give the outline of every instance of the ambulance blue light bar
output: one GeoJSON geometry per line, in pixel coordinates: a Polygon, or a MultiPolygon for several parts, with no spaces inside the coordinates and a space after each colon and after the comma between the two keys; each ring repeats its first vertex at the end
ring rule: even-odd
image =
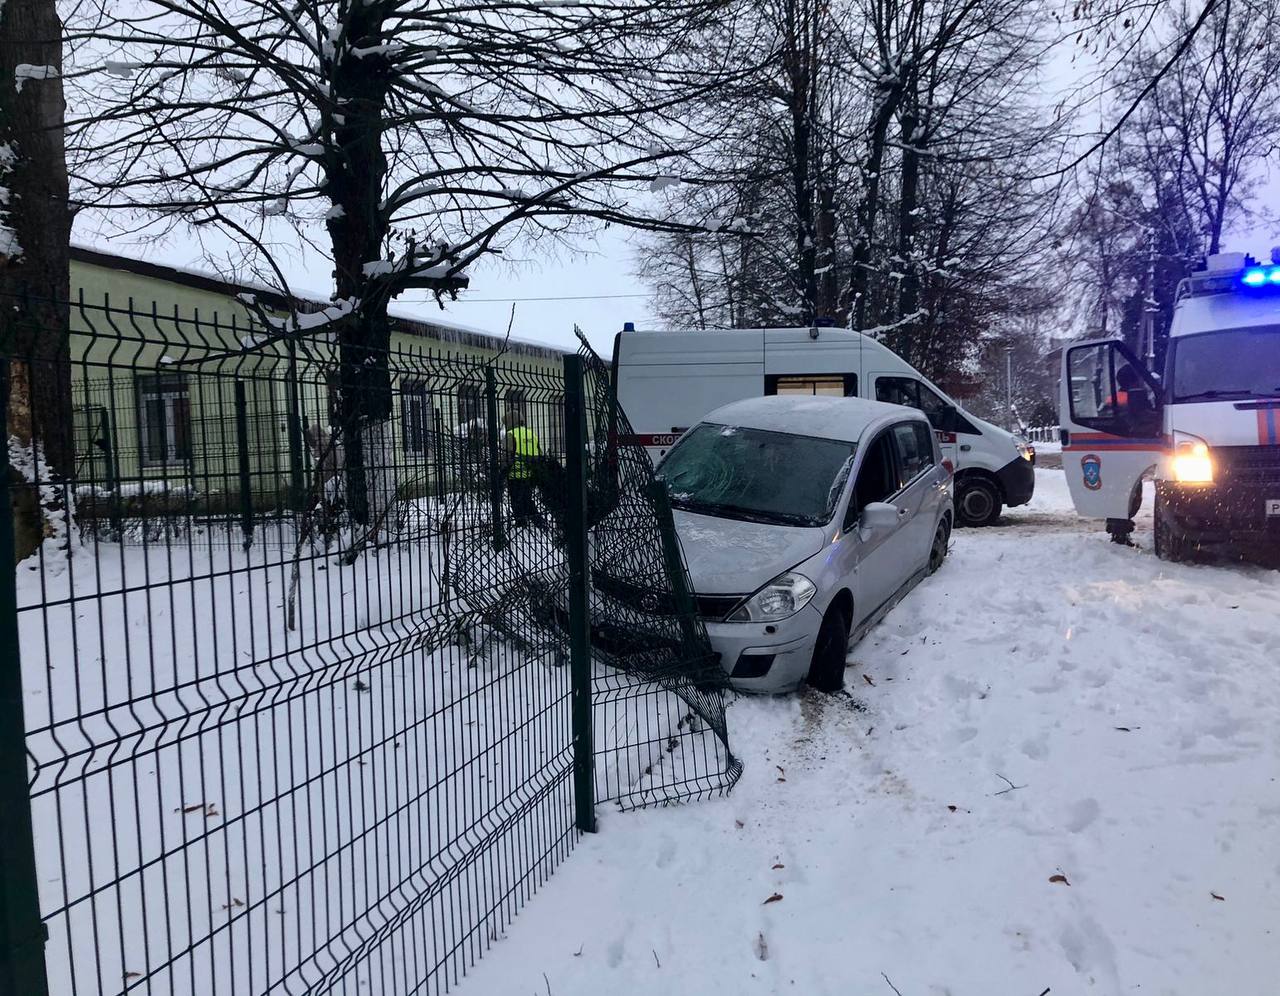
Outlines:
{"type": "Polygon", "coordinates": [[[1280,286],[1280,266],[1256,266],[1245,269],[1241,279],[1246,286],[1253,287],[1261,287],[1269,284],[1280,286]]]}

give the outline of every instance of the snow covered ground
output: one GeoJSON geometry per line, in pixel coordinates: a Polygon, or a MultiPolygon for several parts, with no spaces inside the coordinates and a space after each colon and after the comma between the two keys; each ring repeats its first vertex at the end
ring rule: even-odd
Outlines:
{"type": "Polygon", "coordinates": [[[846,695],[738,700],[728,712],[733,743],[748,767],[732,797],[670,809],[602,814],[600,834],[588,837],[460,987],[470,994],[840,994],[844,996],[1062,996],[1080,993],[1262,996],[1280,991],[1280,638],[1277,574],[1254,568],[1162,564],[1151,553],[1149,494],[1133,550],[1110,545],[1102,530],[1074,517],[1061,471],[1044,469],[1032,505],[1009,513],[998,528],[957,533],[949,561],[851,652],[846,695]]]}

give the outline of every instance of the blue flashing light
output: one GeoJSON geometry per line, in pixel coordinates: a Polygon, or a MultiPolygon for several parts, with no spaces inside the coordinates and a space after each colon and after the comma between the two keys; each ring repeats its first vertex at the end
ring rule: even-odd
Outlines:
{"type": "Polygon", "coordinates": [[[1246,269],[1242,277],[1242,282],[1246,285],[1252,287],[1258,287],[1264,285],[1268,279],[1268,273],[1266,268],[1258,267],[1246,269]]]}
{"type": "Polygon", "coordinates": [[[1272,268],[1268,279],[1270,284],[1280,284],[1280,266],[1272,268]]]}

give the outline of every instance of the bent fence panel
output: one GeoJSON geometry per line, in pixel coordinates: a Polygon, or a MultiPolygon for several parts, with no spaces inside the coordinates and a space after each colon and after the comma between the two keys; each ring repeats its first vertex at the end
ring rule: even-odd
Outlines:
{"type": "MultiPolygon", "coordinates": [[[[450,354],[425,344],[375,356],[387,375],[357,425],[344,416],[342,367],[322,334],[273,337],[270,328],[79,302],[72,308],[71,365],[74,466],[58,478],[45,465],[40,441],[10,441],[7,481],[76,526],[55,533],[17,568],[14,592],[25,728],[22,732],[28,779],[24,796],[0,801],[29,811],[51,993],[421,993],[449,991],[574,846],[575,822],[565,543],[564,372],[554,359],[450,354]],[[507,428],[526,428],[536,448],[512,454],[507,428]]],[[[618,445],[616,406],[600,366],[588,373],[590,539],[596,799],[633,807],[725,790],[738,776],[724,729],[723,680],[684,598],[683,566],[648,464],[618,445]],[[672,594],[657,613],[618,597],[619,576],[672,594]]]]}

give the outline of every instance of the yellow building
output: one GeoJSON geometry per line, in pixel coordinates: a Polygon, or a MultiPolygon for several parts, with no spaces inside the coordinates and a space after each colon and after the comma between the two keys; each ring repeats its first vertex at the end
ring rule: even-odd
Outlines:
{"type": "MultiPolygon", "coordinates": [[[[75,247],[72,251],[71,347],[78,481],[82,503],[97,497],[175,496],[188,507],[193,496],[208,511],[235,508],[251,492],[254,509],[284,507],[312,486],[335,420],[336,378],[335,350],[319,313],[327,302],[303,304],[317,314],[299,316],[300,329],[284,327],[286,300],[268,289],[233,284],[207,274],[75,247]]],[[[562,350],[517,338],[508,340],[454,324],[393,314],[390,359],[393,390],[393,448],[398,480],[412,479],[416,464],[428,476],[437,442],[467,423],[487,432],[493,408],[526,410],[550,453],[561,450],[560,388],[562,350]]]]}

